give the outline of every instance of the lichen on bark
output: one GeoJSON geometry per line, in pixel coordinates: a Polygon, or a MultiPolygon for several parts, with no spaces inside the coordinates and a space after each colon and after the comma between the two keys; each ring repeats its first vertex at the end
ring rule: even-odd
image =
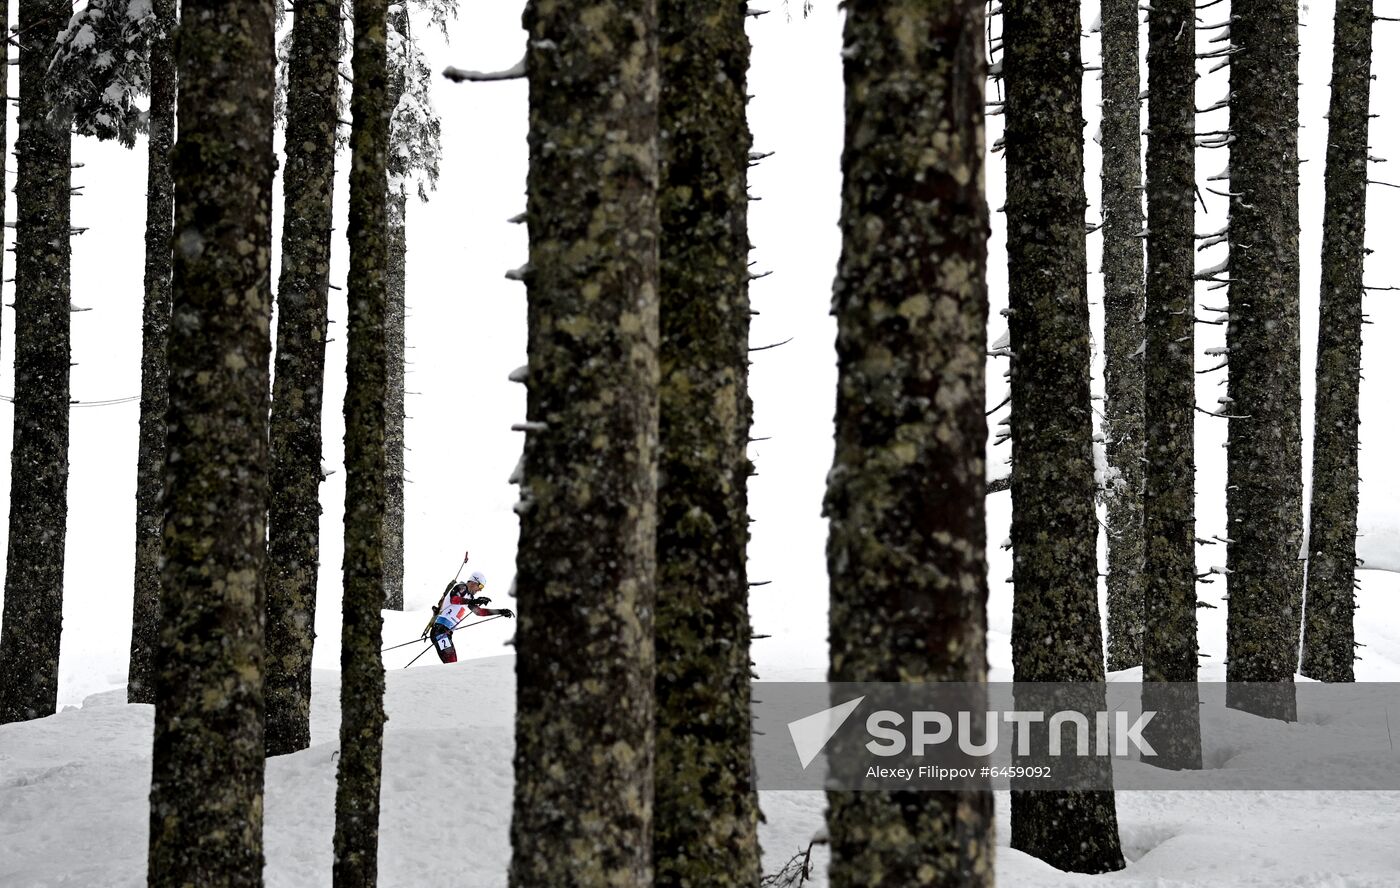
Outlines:
{"type": "Polygon", "coordinates": [[[1323,225],[1322,280],[1318,341],[1309,543],[1301,673],[1328,683],[1354,681],[1354,625],[1358,488],[1359,406],[1364,289],[1365,231],[1373,14],[1373,0],[1339,0],[1336,6],[1323,225]]]}
{"type": "Polygon", "coordinates": [[[1103,0],[1101,7],[1102,79],[1102,267],[1104,282],[1104,438],[1109,477],[1104,486],[1107,546],[1107,668],[1112,671],[1141,665],[1144,624],[1143,543],[1144,371],[1143,345],[1144,277],[1141,137],[1138,0],[1103,0]]]}
{"type": "Polygon", "coordinates": [[[655,0],[605,0],[585,7],[535,0],[525,8],[530,109],[527,217],[529,230],[527,419],[519,506],[521,532],[517,563],[517,702],[511,886],[652,884],[654,609],[658,408],[658,62],[655,0]]]}
{"type": "Polygon", "coordinates": [[[1158,711],[1145,733],[1158,755],[1152,763],[1171,768],[1201,768],[1199,705],[1195,691],[1197,664],[1195,567],[1194,427],[1195,403],[1194,345],[1195,61],[1194,0],[1156,0],[1149,13],[1149,116],[1147,158],[1147,201],[1146,383],[1153,396],[1146,402],[1145,533],[1146,630],[1142,646],[1144,708],[1158,711]]]}
{"type": "Polygon", "coordinates": [[[3,621],[0,631],[0,723],[52,715],[56,709],[62,612],[67,507],[70,377],[70,118],[67,111],[50,103],[46,86],[56,33],[70,16],[69,5],[61,0],[21,0],[18,23],[20,94],[16,148],[16,179],[14,411],[9,522],[3,621]]]}
{"type": "Polygon", "coordinates": [[[386,269],[386,309],[385,320],[387,391],[385,406],[385,447],[386,453],[384,547],[384,608],[392,610],[404,610],[405,429],[406,283],[406,227],[407,197],[390,192],[389,196],[386,269]]]}
{"type": "Polygon", "coordinates": [[[263,867],[263,623],[266,514],[270,289],[274,8],[270,0],[242,0],[236,3],[183,0],[176,44],[180,122],[172,164],[175,188],[172,314],[168,345],[169,399],[160,633],[155,662],[156,698],[147,883],[160,888],[192,885],[261,886],[263,867]]]}
{"type": "MultiPolygon", "coordinates": [[[[385,406],[386,490],[383,552],[385,609],[404,609],[404,545],[405,347],[407,245],[406,232],[407,194],[390,184],[387,195],[386,314],[385,319],[387,394],[385,406]]],[[[407,6],[400,4],[390,9],[390,27],[400,37],[399,44],[403,57],[390,60],[387,108],[397,108],[404,94],[411,61],[410,21],[407,6]]],[[[402,181],[411,175],[407,157],[398,152],[391,152],[387,161],[389,178],[402,181]]]]}
{"type": "Polygon", "coordinates": [[[161,526],[164,515],[162,505],[168,399],[168,373],[166,349],[171,313],[172,246],[174,189],[171,170],[171,154],[175,133],[176,72],[172,46],[177,19],[176,0],[153,0],[154,25],[149,55],[151,92],[148,113],[147,204],[146,215],[141,394],[137,469],[137,492],[133,619],[127,693],[129,703],[154,703],[154,652],[159,631],[161,526]]]}
{"type": "Polygon", "coordinates": [[[322,479],[322,416],[332,222],[341,27],[339,0],[303,0],[294,12],[287,92],[282,255],[277,294],[278,326],[270,437],[272,487],[269,520],[267,618],[267,753],[276,756],[306,748],[310,742],[311,664],[319,562],[320,486],[322,479]]]}
{"type": "MultiPolygon", "coordinates": [[[[984,191],[985,5],[979,0],[932,2],[857,0],[846,5],[845,45],[846,125],[843,157],[842,248],[832,305],[837,322],[838,379],[835,458],[827,493],[831,681],[984,681],[986,673],[985,451],[986,245],[989,223],[984,191]]],[[[992,885],[993,819],[990,792],[833,792],[828,792],[832,886],[992,885]]]]}
{"type": "Polygon", "coordinates": [[[753,774],[747,569],[747,449],[751,412],[747,386],[749,315],[746,179],[751,140],[744,113],[749,46],[744,30],[745,5],[741,0],[660,0],[660,308],[660,448],[657,533],[656,688],[657,705],[654,861],[657,884],[671,886],[754,886],[759,880],[758,807],[753,774]]]}
{"type": "Polygon", "coordinates": [[[385,677],[381,652],[385,475],[385,405],[387,385],[385,329],[389,120],[386,30],[389,6],[387,0],[355,0],[350,185],[348,224],[349,239],[347,385],[344,404],[346,477],[342,602],[340,755],[337,774],[333,883],[338,888],[372,888],[377,884],[385,677]]]}
{"type": "MultiPolygon", "coordinates": [[[[1096,521],[1090,395],[1090,346],[1084,218],[1082,86],[1078,0],[1006,0],[1003,9],[1007,190],[1006,208],[1014,471],[1012,475],[1013,614],[1012,655],[1016,682],[1090,682],[1080,699],[1087,709],[1103,708],[1104,661],[1097,594],[1096,521]]],[[[1011,844],[1065,871],[1102,872],[1123,868],[1109,768],[1104,765],[1095,790],[1012,791],[1011,844]]]]}
{"type": "Polygon", "coordinates": [[[1293,676],[1297,667],[1304,572],[1299,553],[1303,542],[1299,314],[1298,106],[1298,3],[1269,0],[1234,0],[1231,7],[1230,116],[1230,167],[1228,391],[1224,412],[1229,415],[1227,471],[1227,705],[1263,716],[1291,720],[1297,718],[1293,676]]]}

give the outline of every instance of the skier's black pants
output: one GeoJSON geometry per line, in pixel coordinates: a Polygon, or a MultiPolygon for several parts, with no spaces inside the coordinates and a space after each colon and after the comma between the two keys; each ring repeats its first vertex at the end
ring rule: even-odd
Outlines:
{"type": "Polygon", "coordinates": [[[442,663],[453,663],[457,662],[456,650],[453,644],[451,630],[440,624],[434,623],[430,629],[431,640],[442,663]]]}

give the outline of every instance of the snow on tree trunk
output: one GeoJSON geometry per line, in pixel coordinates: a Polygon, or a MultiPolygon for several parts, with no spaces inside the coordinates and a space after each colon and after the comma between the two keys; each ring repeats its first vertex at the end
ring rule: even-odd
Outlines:
{"type": "Polygon", "coordinates": [[[1302,674],[1325,682],[1354,681],[1354,595],[1358,494],[1358,441],[1368,137],[1373,0],[1339,0],[1336,7],[1331,101],[1329,115],[1323,238],[1322,281],[1318,348],[1310,525],[1302,674]]]}
{"type": "Polygon", "coordinates": [[[1105,398],[1104,403],[1104,436],[1109,475],[1104,491],[1108,558],[1107,593],[1108,670],[1127,669],[1141,664],[1144,602],[1143,567],[1143,432],[1144,390],[1143,341],[1144,277],[1140,97],[1138,0],[1102,0],[1102,168],[1105,398]]]}
{"type": "MultiPolygon", "coordinates": [[[[985,449],[986,247],[989,222],[983,187],[985,74],[984,5],[980,0],[849,2],[845,39],[846,115],[842,219],[843,245],[832,306],[839,326],[835,461],[828,483],[831,681],[984,681],[986,673],[985,449]]],[[[833,792],[828,792],[832,886],[991,885],[993,876],[993,821],[991,792],[833,792]]]]}
{"type": "Polygon", "coordinates": [[[1292,678],[1297,667],[1303,586],[1301,426],[1299,339],[1298,92],[1298,3],[1269,0],[1235,0],[1231,7],[1230,126],[1234,139],[1230,149],[1230,255],[1228,400],[1223,405],[1229,417],[1227,475],[1228,596],[1227,645],[1227,706],[1287,721],[1297,717],[1292,678]]]}
{"type": "Polygon", "coordinates": [[[310,746],[311,666],[318,573],[324,368],[331,245],[340,27],[339,0],[304,0],[294,11],[287,94],[282,251],[277,297],[278,325],[270,436],[272,492],[269,519],[267,611],[267,754],[277,756],[310,746]]]}
{"type": "Polygon", "coordinates": [[[1194,431],[1195,401],[1194,347],[1195,57],[1194,0],[1155,0],[1149,15],[1149,115],[1147,159],[1147,202],[1146,383],[1153,396],[1146,401],[1145,582],[1147,588],[1142,656],[1145,708],[1159,712],[1146,730],[1162,767],[1201,768],[1199,705],[1195,691],[1197,664],[1195,569],[1194,431]]]}
{"type": "Polygon", "coordinates": [[[530,109],[527,221],[529,226],[527,420],[519,505],[516,753],[510,885],[650,885],[652,877],[654,610],[658,412],[658,74],[655,0],[607,0],[584,7],[533,0],[525,10],[530,109]]]}
{"type": "Polygon", "coordinates": [[[263,621],[268,449],[271,199],[273,173],[274,9],[270,0],[245,0],[237,4],[183,0],[177,41],[179,132],[172,163],[175,197],[172,312],[168,349],[170,411],[165,470],[166,509],[161,587],[162,620],[155,662],[155,707],[149,842],[149,885],[158,888],[192,885],[261,886],[263,870],[263,621]]]}
{"type": "Polygon", "coordinates": [[[129,703],[154,703],[153,662],[159,631],[161,526],[163,518],[163,470],[165,459],[168,389],[166,350],[171,311],[172,237],[174,188],[171,172],[171,152],[174,140],[176,77],[172,40],[177,23],[176,0],[153,0],[153,10],[157,20],[150,47],[151,90],[149,116],[148,170],[143,323],[142,328],[142,372],[137,474],[137,496],[133,620],[127,694],[129,703]]]}
{"type": "Polygon", "coordinates": [[[21,96],[18,114],[16,197],[14,410],[9,531],[2,630],[0,634],[0,723],[51,715],[56,708],[63,591],[67,498],[70,379],[70,116],[52,105],[45,92],[57,25],[45,28],[45,22],[66,21],[70,14],[68,3],[51,0],[21,0],[18,30],[21,96]]]}
{"type": "MultiPolygon", "coordinates": [[[[1090,335],[1087,300],[1079,0],[1008,0],[1003,4],[1007,188],[1006,212],[1012,363],[1011,384],[1014,469],[1011,482],[1014,595],[1012,645],[1016,681],[1102,682],[1104,665],[1097,593],[1095,497],[1090,392],[1090,335]]],[[[1095,873],[1123,868],[1110,771],[1101,764],[1103,790],[1012,792],[1011,845],[1064,870],[1095,873]]],[[[1102,709],[1105,694],[1101,685],[1079,695],[1085,708],[1102,709]]]]}
{"type": "MultiPolygon", "coordinates": [[[[383,552],[384,570],[384,608],[403,611],[404,493],[406,251],[406,224],[407,196],[401,187],[394,187],[393,180],[405,180],[409,173],[403,157],[393,151],[395,139],[391,131],[391,153],[388,159],[388,234],[386,266],[386,309],[385,324],[388,397],[385,406],[386,490],[383,552]]],[[[398,48],[402,51],[390,53],[389,67],[388,108],[395,109],[404,95],[411,60],[408,56],[412,46],[409,36],[410,22],[407,7],[401,4],[390,9],[390,31],[399,35],[398,48]]]]}
{"type": "Polygon", "coordinates": [[[387,394],[385,320],[388,223],[387,219],[389,122],[386,39],[388,0],[355,0],[354,29],[350,191],[348,226],[350,261],[347,290],[348,308],[347,385],[344,405],[346,486],[344,520],[342,669],[340,747],[335,810],[333,884],[338,888],[372,888],[377,884],[379,812],[383,739],[385,678],[381,652],[385,475],[385,402],[387,394]]]}
{"type": "Polygon", "coordinates": [[[747,388],[749,316],[748,284],[747,171],[751,141],[745,117],[745,86],[749,56],[743,5],[732,0],[660,0],[661,97],[660,438],[657,549],[656,658],[657,719],[654,860],[657,884],[680,886],[755,886],[760,876],[757,797],[753,778],[747,570],[747,446],[752,414],[747,388]]]}

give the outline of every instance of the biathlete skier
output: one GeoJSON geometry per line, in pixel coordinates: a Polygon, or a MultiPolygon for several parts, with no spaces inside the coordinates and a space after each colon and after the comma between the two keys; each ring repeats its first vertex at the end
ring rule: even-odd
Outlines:
{"type": "Polygon", "coordinates": [[[471,615],[483,617],[498,616],[513,618],[514,614],[510,608],[491,609],[484,606],[492,600],[480,594],[484,589],[486,578],[482,572],[478,571],[472,573],[465,583],[454,581],[450,582],[438,604],[432,608],[434,615],[425,628],[421,637],[428,640],[429,636],[442,663],[457,663],[456,651],[452,639],[453,632],[471,615]]]}

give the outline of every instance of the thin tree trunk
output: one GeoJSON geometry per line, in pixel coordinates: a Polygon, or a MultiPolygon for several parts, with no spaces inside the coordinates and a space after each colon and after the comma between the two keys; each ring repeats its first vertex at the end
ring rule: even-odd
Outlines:
{"type": "Polygon", "coordinates": [[[48,716],[56,710],[66,534],[70,380],[70,122],[68,114],[50,103],[45,86],[56,32],[71,14],[65,0],[22,0],[19,7],[20,73],[16,181],[14,417],[8,550],[2,631],[0,635],[0,723],[48,716]]]}
{"type": "Polygon", "coordinates": [[[318,575],[324,367],[332,223],[341,3],[336,0],[304,0],[295,8],[288,76],[286,151],[281,265],[277,297],[277,345],[270,432],[272,494],[269,515],[267,616],[267,755],[281,755],[310,746],[311,665],[318,575]]]}
{"type": "Polygon", "coordinates": [[[1297,668],[1304,570],[1299,556],[1302,543],[1301,416],[1299,341],[1298,154],[1298,3],[1272,0],[1235,0],[1231,8],[1231,117],[1230,318],[1226,336],[1229,353],[1228,416],[1227,506],[1228,538],[1227,705],[1269,718],[1296,719],[1293,676],[1297,668]]]}
{"type": "Polygon", "coordinates": [[[387,210],[389,125],[386,36],[388,0],[355,0],[349,228],[347,387],[344,406],[346,475],[341,709],[340,756],[337,780],[333,883],[338,888],[372,888],[377,884],[379,812],[383,739],[385,677],[380,649],[384,595],[383,550],[385,476],[385,402],[387,393],[385,333],[386,269],[388,254],[387,210]]]}
{"type": "Polygon", "coordinates": [[[151,87],[149,125],[145,276],[145,300],[143,309],[140,432],[138,447],[136,532],[133,620],[127,694],[129,703],[154,703],[154,652],[159,635],[161,527],[164,515],[162,499],[166,441],[166,411],[169,403],[166,349],[171,313],[171,290],[174,187],[171,170],[171,153],[174,139],[176,79],[172,40],[177,23],[176,0],[154,0],[153,7],[157,22],[150,48],[151,87]]]}
{"type": "Polygon", "coordinates": [[[1144,279],[1141,138],[1138,0],[1102,0],[1102,171],[1105,383],[1104,424],[1105,447],[1110,476],[1103,493],[1107,508],[1107,669],[1121,671],[1141,664],[1144,625],[1143,542],[1144,371],[1143,358],[1144,279]]]}
{"type": "Polygon", "coordinates": [[[661,243],[660,290],[661,309],[660,476],[665,479],[658,492],[656,648],[657,733],[654,856],[657,884],[672,886],[756,886],[760,876],[757,797],[753,779],[747,570],[747,445],[752,413],[747,387],[749,316],[748,284],[747,171],[751,141],[745,117],[745,86],[749,57],[744,5],[730,0],[660,0],[661,243]]]}
{"type": "Polygon", "coordinates": [[[162,621],[155,662],[156,701],[147,882],[154,888],[192,885],[261,886],[263,868],[263,625],[268,449],[271,199],[273,173],[274,9],[270,0],[235,3],[183,0],[177,44],[179,135],[173,156],[175,203],[172,315],[168,343],[169,399],[161,587],[162,621]]]}
{"type": "MultiPolygon", "coordinates": [[[[1096,532],[1090,396],[1090,350],[1084,224],[1083,148],[1078,0],[1008,0],[1003,4],[1006,90],[1007,242],[1009,269],[1013,453],[1011,534],[1014,556],[1013,666],[1017,682],[1103,682],[1104,664],[1097,595],[1096,532]]],[[[1108,790],[1012,791],[1011,845],[1064,870],[1096,873],[1123,868],[1113,794],[1108,790]]],[[[1091,686],[1081,695],[1086,708],[1103,708],[1104,688],[1091,686]]],[[[1111,785],[1111,776],[1104,767],[1103,782],[1111,785]]]]}
{"type": "Polygon", "coordinates": [[[586,8],[535,0],[525,10],[530,117],[527,219],[530,233],[527,411],[517,567],[517,707],[511,886],[652,884],[653,706],[658,387],[657,40],[655,0],[606,0],[586,8]]]}
{"type": "Polygon", "coordinates": [[[1147,159],[1148,239],[1146,374],[1151,397],[1146,404],[1147,449],[1145,515],[1146,631],[1143,642],[1144,708],[1159,712],[1146,729],[1160,767],[1201,768],[1199,705],[1195,688],[1197,665],[1195,566],[1194,434],[1195,396],[1194,351],[1195,53],[1194,0],[1155,0],[1149,15],[1149,133],[1147,159]]]}
{"type": "MultiPolygon", "coordinates": [[[[986,245],[989,222],[983,187],[985,76],[984,3],[979,0],[861,0],[847,4],[845,45],[861,49],[845,56],[846,112],[842,222],[843,246],[835,287],[838,369],[836,452],[824,508],[831,521],[829,542],[831,682],[932,681],[983,682],[986,675],[985,449],[986,245]]],[[[832,847],[832,886],[992,885],[994,817],[990,792],[832,792],[828,793],[828,824],[832,847]]]]}
{"type": "Polygon", "coordinates": [[[387,395],[385,406],[385,445],[386,453],[384,551],[384,608],[392,610],[404,610],[404,503],[405,481],[404,456],[405,445],[406,267],[406,225],[407,197],[390,191],[389,195],[387,241],[385,337],[386,343],[387,395]]]}
{"type": "MultiPolygon", "coordinates": [[[[406,226],[407,196],[402,190],[409,173],[404,158],[394,153],[388,160],[388,229],[385,334],[388,396],[385,405],[386,486],[384,540],[384,608],[394,610],[404,610],[404,483],[405,405],[406,226]]],[[[391,115],[403,96],[409,64],[409,17],[406,5],[399,4],[390,11],[390,28],[400,36],[401,53],[389,60],[390,68],[387,104],[391,115]]],[[[391,146],[396,141],[391,132],[391,146]]]]}
{"type": "Polygon", "coordinates": [[[1372,0],[1338,0],[1335,18],[1332,90],[1329,117],[1323,240],[1322,283],[1318,348],[1309,546],[1302,674],[1329,683],[1354,681],[1354,596],[1358,490],[1358,441],[1368,137],[1373,10],[1372,0]]]}

